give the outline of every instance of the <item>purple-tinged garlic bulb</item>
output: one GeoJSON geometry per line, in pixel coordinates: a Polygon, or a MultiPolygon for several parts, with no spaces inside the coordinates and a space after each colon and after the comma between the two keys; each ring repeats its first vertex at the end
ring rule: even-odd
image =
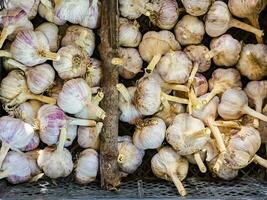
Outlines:
{"type": "MultiPolygon", "coordinates": [[[[241,18],[245,18],[249,20],[249,21],[254,27],[259,28],[260,28],[259,21],[259,14],[263,11],[267,4],[267,2],[264,0],[229,0],[228,3],[229,11],[230,9],[231,13],[237,17],[241,18]]],[[[263,43],[262,37],[257,37],[257,39],[259,43],[263,43]]]]}
{"type": "Polygon", "coordinates": [[[35,150],[39,146],[40,142],[39,134],[36,132],[35,131],[34,135],[29,143],[25,146],[21,148],[19,148],[20,151],[24,151],[26,152],[35,150]]]}
{"type": "Polygon", "coordinates": [[[207,171],[207,169],[204,163],[206,156],[206,152],[203,150],[200,151],[190,155],[187,155],[185,156],[189,163],[192,164],[197,165],[199,169],[202,173],[206,173],[207,171]]]}
{"type": "Polygon", "coordinates": [[[181,49],[180,44],[176,41],[175,37],[172,32],[163,30],[163,31],[158,32],[152,31],[150,31],[144,34],[141,42],[139,46],[139,52],[143,60],[149,63],[148,67],[147,68],[147,73],[151,73],[159,61],[162,56],[171,50],[175,51],[181,49]]]}
{"type": "Polygon", "coordinates": [[[46,176],[53,179],[63,177],[67,177],[72,171],[74,166],[71,153],[65,148],[64,149],[64,144],[66,140],[66,132],[65,128],[61,128],[60,137],[59,142],[56,148],[54,147],[47,147],[39,152],[39,155],[37,161],[38,166],[42,169],[46,176]]]}
{"type": "Polygon", "coordinates": [[[67,28],[65,36],[62,39],[61,44],[64,48],[64,46],[72,45],[76,45],[82,48],[87,54],[87,56],[92,56],[95,48],[95,35],[93,31],[87,28],[80,26],[76,25],[72,25],[67,28]]]}
{"type": "Polygon", "coordinates": [[[235,69],[233,68],[225,69],[221,68],[217,68],[212,74],[212,76],[210,80],[209,81],[209,88],[210,92],[203,101],[204,104],[208,103],[214,96],[221,94],[225,91],[230,88],[238,88],[242,86],[240,73],[235,69]]]}
{"type": "Polygon", "coordinates": [[[209,49],[205,46],[201,44],[199,45],[191,45],[187,46],[184,50],[184,52],[193,63],[198,63],[198,72],[202,72],[200,73],[207,71],[211,66],[211,61],[206,59],[205,58],[206,53],[210,52],[209,51],[209,49]]]}
{"type": "Polygon", "coordinates": [[[4,8],[7,10],[13,10],[19,8],[25,11],[29,19],[33,19],[37,14],[38,7],[40,2],[40,0],[29,0],[25,1],[15,0],[5,0],[4,3],[4,8]]]}
{"type": "Polygon", "coordinates": [[[8,113],[8,109],[14,106],[18,105],[27,101],[28,100],[32,99],[40,101],[45,103],[54,104],[56,103],[56,99],[40,95],[37,95],[30,92],[27,86],[26,79],[23,73],[23,71],[19,70],[13,70],[2,80],[0,90],[0,94],[2,102],[5,104],[5,110],[6,108],[8,113]]]}
{"type": "Polygon", "coordinates": [[[215,1],[210,8],[206,16],[205,22],[205,26],[206,32],[209,36],[213,37],[217,37],[223,34],[229,29],[233,27],[241,29],[254,34],[259,37],[263,35],[262,31],[252,26],[240,21],[233,18],[228,8],[227,4],[222,1],[215,1]]]}
{"type": "Polygon", "coordinates": [[[137,49],[133,48],[121,48],[121,46],[118,50],[118,58],[113,58],[112,60],[112,64],[118,66],[119,68],[119,75],[126,79],[131,79],[135,77],[136,75],[137,74],[142,71],[143,60],[142,59],[137,49]]]}
{"type": "Polygon", "coordinates": [[[48,21],[57,25],[62,25],[66,23],[66,20],[61,19],[56,16],[55,9],[55,0],[41,0],[41,1],[38,8],[38,12],[40,16],[48,21]]]}
{"type": "Polygon", "coordinates": [[[49,105],[43,105],[39,110],[37,116],[38,124],[40,138],[45,144],[50,145],[56,144],[58,141],[60,130],[61,128],[65,128],[67,132],[69,130],[68,129],[70,125],[91,126],[95,126],[96,122],[92,120],[89,120],[79,119],[67,116],[61,109],[54,105],[55,106],[49,105]]]}
{"type": "Polygon", "coordinates": [[[137,121],[136,126],[136,128],[133,137],[133,142],[134,144],[137,148],[146,150],[147,149],[155,149],[159,148],[162,144],[165,138],[166,125],[162,119],[155,117],[151,118],[149,118],[142,120],[137,121]]]}
{"type": "Polygon", "coordinates": [[[181,196],[185,196],[187,193],[181,181],[185,179],[187,175],[188,171],[189,165],[188,161],[177,153],[170,147],[164,147],[156,154],[155,154],[151,160],[151,167],[154,174],[158,177],[165,180],[172,181],[175,185],[178,191],[181,196]]]}
{"type": "Polygon", "coordinates": [[[126,88],[123,84],[119,84],[117,85],[117,89],[119,92],[119,101],[120,117],[120,121],[126,122],[130,124],[135,124],[138,120],[142,118],[142,114],[137,110],[133,102],[134,98],[135,90],[136,92],[136,87],[130,87],[126,88]]]}
{"type": "Polygon", "coordinates": [[[69,46],[61,47],[58,52],[58,55],[60,55],[60,59],[56,61],[53,62],[53,65],[58,74],[60,78],[66,80],[83,76],[86,72],[86,68],[88,63],[87,61],[87,57],[84,51],[79,48],[79,47],[72,45],[67,45],[69,46]]]}
{"type": "Polygon", "coordinates": [[[37,31],[41,31],[46,37],[48,41],[50,50],[53,52],[56,52],[59,48],[60,43],[59,28],[55,24],[48,22],[44,22],[35,29],[37,31]]]}
{"type": "Polygon", "coordinates": [[[78,143],[80,147],[85,148],[89,148],[97,150],[99,150],[100,141],[99,134],[100,134],[102,130],[103,124],[102,122],[98,122],[95,127],[84,127],[80,126],[78,129],[78,143]]]}
{"type": "Polygon", "coordinates": [[[86,149],[80,153],[79,157],[76,163],[75,174],[75,179],[78,184],[84,185],[89,183],[95,181],[99,167],[99,158],[98,154],[95,150],[91,149],[86,149]]]}
{"type": "Polygon", "coordinates": [[[120,46],[129,47],[138,47],[138,46],[141,41],[142,36],[140,31],[139,30],[139,24],[136,20],[132,21],[131,21],[126,18],[120,18],[119,21],[119,44],[120,46]]]}
{"type": "Polygon", "coordinates": [[[119,6],[120,14],[124,17],[128,18],[129,19],[135,19],[139,18],[142,14],[146,15],[150,15],[149,14],[145,8],[147,3],[150,1],[148,0],[119,0],[119,6]]]}
{"type": "Polygon", "coordinates": [[[267,56],[266,58],[267,50],[267,45],[263,44],[246,44],[243,48],[241,54],[241,56],[236,66],[242,75],[247,77],[251,80],[260,80],[266,76],[267,74],[267,56]]]}
{"type": "Polygon", "coordinates": [[[101,61],[98,60],[94,58],[87,58],[88,62],[86,71],[85,75],[85,79],[87,83],[90,87],[99,87],[100,85],[101,80],[103,76],[102,66],[101,65],[101,61]]]}
{"type": "Polygon", "coordinates": [[[237,63],[240,57],[241,50],[242,46],[240,42],[232,37],[230,34],[225,34],[221,36],[212,40],[210,44],[210,49],[211,49],[205,56],[206,59],[209,60],[212,58],[215,64],[219,66],[224,66],[228,67],[233,66],[237,63]]]}
{"type": "Polygon", "coordinates": [[[238,119],[244,115],[245,114],[247,114],[266,122],[267,122],[267,117],[261,113],[254,110],[248,106],[248,98],[246,94],[243,90],[237,88],[235,89],[229,89],[224,92],[222,96],[221,101],[218,107],[218,112],[221,117],[226,120],[233,120],[238,119]]]}
{"type": "Polygon", "coordinates": [[[134,173],[139,166],[141,165],[145,152],[144,150],[139,149],[133,144],[132,139],[130,136],[126,136],[120,137],[119,135],[118,140],[118,150],[119,154],[117,160],[120,170],[124,173],[129,174],[134,173]]]}
{"type": "Polygon", "coordinates": [[[205,32],[204,23],[196,17],[194,16],[189,15],[185,15],[176,25],[174,29],[175,34],[176,38],[181,45],[185,45],[200,44],[203,39],[205,32]]]}
{"type": "Polygon", "coordinates": [[[205,76],[199,73],[196,73],[194,80],[194,82],[192,84],[195,94],[197,97],[201,96],[207,93],[208,92],[208,88],[209,88],[208,82],[205,76]]]}
{"type": "Polygon", "coordinates": [[[34,135],[34,131],[33,127],[29,124],[22,121],[23,120],[16,119],[8,116],[4,116],[0,118],[0,139],[2,143],[2,144],[0,152],[0,168],[2,165],[3,161],[8,153],[9,149],[16,150],[20,148],[25,147],[30,142],[34,135]]]}
{"type": "Polygon", "coordinates": [[[76,79],[72,79],[66,82],[63,87],[61,92],[59,94],[57,101],[57,103],[61,109],[68,113],[72,114],[76,114],[80,112],[84,109],[87,109],[87,107],[92,107],[89,109],[95,109],[95,113],[94,114],[102,120],[105,116],[105,112],[98,106],[92,103],[92,91],[84,79],[78,78],[76,79]]]}
{"type": "Polygon", "coordinates": [[[193,0],[182,0],[182,3],[185,8],[186,12],[191,15],[194,16],[201,16],[205,14],[209,9],[210,5],[211,5],[213,0],[197,0],[199,1],[193,0]]]}
{"type": "Polygon", "coordinates": [[[3,28],[1,32],[0,41],[0,47],[1,49],[6,39],[9,38],[13,40],[18,33],[23,30],[33,30],[33,26],[31,22],[28,20],[26,12],[20,9],[17,9],[13,10],[2,10],[0,13],[0,24],[3,28]]]}
{"type": "Polygon", "coordinates": [[[190,75],[191,71],[193,67],[192,62],[183,51],[171,51],[162,56],[156,67],[156,70],[158,73],[166,83],[171,83],[182,84],[186,83],[190,75]]]}

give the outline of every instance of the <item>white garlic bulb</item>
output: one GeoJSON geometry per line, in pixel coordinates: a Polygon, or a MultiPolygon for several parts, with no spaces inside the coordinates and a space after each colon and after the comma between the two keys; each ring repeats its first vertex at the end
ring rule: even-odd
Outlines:
{"type": "Polygon", "coordinates": [[[136,128],[133,137],[133,142],[134,144],[137,148],[146,150],[147,149],[154,149],[159,148],[162,144],[165,138],[166,125],[162,119],[155,117],[151,118],[148,118],[143,120],[139,120],[136,124],[136,128]]]}
{"type": "Polygon", "coordinates": [[[120,14],[124,17],[128,18],[129,19],[135,19],[139,18],[142,14],[146,14],[147,11],[146,11],[145,7],[149,0],[119,0],[119,6],[120,14]]]}
{"type": "Polygon", "coordinates": [[[67,133],[66,134],[67,138],[65,142],[64,147],[68,147],[72,145],[74,140],[75,140],[77,136],[78,126],[76,125],[68,125],[66,129],[67,133]]]}
{"type": "Polygon", "coordinates": [[[199,1],[193,0],[182,0],[182,3],[185,8],[186,12],[191,15],[194,16],[201,16],[205,14],[209,9],[210,6],[212,2],[212,0],[197,0],[199,1]]]}
{"type": "Polygon", "coordinates": [[[210,44],[210,49],[211,49],[205,56],[206,59],[210,59],[213,58],[214,63],[219,66],[228,66],[226,67],[234,66],[238,61],[240,57],[241,49],[241,43],[237,40],[233,38],[230,34],[225,34],[221,36],[212,40],[210,44]]]}
{"type": "Polygon", "coordinates": [[[56,148],[56,149],[52,147],[47,147],[39,152],[39,155],[37,160],[38,166],[42,169],[46,176],[47,176],[53,179],[61,177],[67,177],[72,172],[74,165],[73,166],[72,156],[70,152],[65,148],[64,149],[64,145],[66,138],[66,131],[63,127],[61,130],[60,136],[59,143],[56,148]]]}
{"type": "Polygon", "coordinates": [[[87,56],[92,56],[95,48],[95,35],[93,31],[87,28],[80,26],[76,25],[72,25],[67,28],[65,36],[62,38],[61,45],[63,46],[74,45],[74,44],[82,48],[87,54],[87,56]]]}
{"type": "Polygon", "coordinates": [[[200,44],[203,39],[205,32],[204,23],[196,17],[194,16],[189,15],[185,15],[176,25],[174,29],[174,31],[176,38],[179,42],[181,45],[185,45],[200,44]]]}
{"type": "Polygon", "coordinates": [[[78,144],[83,148],[89,148],[97,150],[99,150],[100,140],[99,135],[101,132],[103,125],[103,123],[102,122],[98,122],[95,127],[84,127],[80,126],[78,129],[78,144]]]}
{"type": "Polygon", "coordinates": [[[243,48],[241,54],[241,56],[236,66],[238,70],[239,70],[241,74],[247,77],[251,80],[259,80],[263,78],[267,75],[267,59],[265,55],[266,55],[267,51],[267,45],[263,44],[246,44],[243,48]]]}
{"type": "Polygon", "coordinates": [[[125,173],[130,174],[135,172],[137,168],[141,165],[143,157],[145,153],[144,150],[139,149],[132,143],[132,139],[130,136],[126,136],[120,137],[119,135],[118,140],[118,150],[119,154],[117,160],[120,170],[125,173]]]}
{"type": "Polygon", "coordinates": [[[99,28],[100,24],[101,16],[101,1],[99,0],[90,0],[89,3],[89,8],[88,6],[86,14],[82,20],[79,24],[83,26],[88,28],[93,29],[99,28]]]}
{"type": "Polygon", "coordinates": [[[178,191],[181,196],[185,196],[187,193],[181,181],[185,179],[187,175],[189,166],[188,161],[175,152],[172,148],[168,147],[164,147],[156,154],[155,154],[151,160],[151,167],[153,172],[157,177],[170,181],[172,181],[175,185],[178,191]]]}
{"type": "Polygon", "coordinates": [[[138,47],[138,46],[141,41],[142,36],[140,31],[139,30],[139,25],[137,21],[131,21],[125,18],[120,18],[119,21],[119,44],[120,46],[131,47],[138,47]]]}
{"type": "Polygon", "coordinates": [[[69,45],[65,47],[61,47],[58,52],[58,55],[60,55],[60,59],[56,61],[53,62],[53,65],[58,74],[61,79],[70,79],[79,77],[83,76],[86,72],[87,60],[87,58],[84,51],[83,51],[78,47],[73,45],[69,45]]]}
{"type": "Polygon", "coordinates": [[[87,149],[83,151],[80,154],[76,164],[75,175],[75,181],[82,185],[87,184],[93,181],[95,181],[97,174],[99,166],[99,163],[98,154],[95,150],[91,149],[87,149]]]}
{"type": "Polygon", "coordinates": [[[102,64],[101,61],[98,60],[94,58],[87,58],[88,62],[85,77],[85,79],[87,83],[90,87],[95,87],[100,86],[100,83],[103,76],[103,72],[101,64],[102,64]]]}
{"type": "Polygon", "coordinates": [[[56,52],[59,48],[60,43],[58,42],[60,41],[59,34],[59,28],[54,24],[49,22],[45,22],[38,26],[35,30],[37,31],[41,31],[46,37],[48,41],[50,50],[53,52],[56,52]]]}

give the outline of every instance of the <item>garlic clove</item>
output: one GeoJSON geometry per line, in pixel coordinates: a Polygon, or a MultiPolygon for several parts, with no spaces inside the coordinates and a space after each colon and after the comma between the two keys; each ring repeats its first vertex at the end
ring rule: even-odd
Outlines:
{"type": "Polygon", "coordinates": [[[102,62],[94,58],[88,58],[88,63],[85,76],[85,79],[87,83],[90,87],[96,87],[100,86],[100,83],[103,77],[102,62]]]}
{"type": "Polygon", "coordinates": [[[194,16],[189,15],[185,15],[176,25],[174,29],[175,35],[176,38],[181,45],[185,45],[200,44],[203,39],[205,32],[204,23],[196,17],[194,16]]]}
{"type": "Polygon", "coordinates": [[[142,35],[140,31],[139,30],[139,23],[135,20],[136,21],[131,21],[126,18],[120,18],[119,21],[119,44],[120,46],[129,47],[138,47],[138,46],[141,41],[142,35]]]}
{"type": "Polygon", "coordinates": [[[186,12],[191,15],[194,16],[201,16],[205,14],[209,9],[210,6],[212,2],[212,0],[201,0],[197,1],[193,0],[182,0],[182,3],[185,8],[186,12]]]}
{"type": "MultiPolygon", "coordinates": [[[[124,17],[128,18],[129,19],[135,19],[139,18],[142,14],[146,14],[147,11],[146,11],[145,7],[149,0],[119,0],[119,6],[120,14],[124,17]]],[[[147,14],[149,14],[148,12],[147,14]]]]}
{"type": "Polygon", "coordinates": [[[147,149],[155,149],[159,148],[162,144],[165,138],[166,125],[162,119],[155,117],[151,118],[149,118],[142,120],[137,121],[136,126],[136,128],[133,137],[133,142],[134,144],[137,148],[146,150],[147,149]]]}
{"type": "Polygon", "coordinates": [[[97,174],[99,166],[99,158],[98,154],[95,150],[91,149],[86,149],[80,153],[78,160],[76,164],[75,175],[75,179],[79,184],[84,185],[89,183],[95,181],[97,174]]]}

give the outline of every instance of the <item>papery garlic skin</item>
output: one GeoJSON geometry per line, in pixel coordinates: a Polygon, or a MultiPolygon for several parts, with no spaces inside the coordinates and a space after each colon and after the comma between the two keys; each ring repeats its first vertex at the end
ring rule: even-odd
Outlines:
{"type": "Polygon", "coordinates": [[[212,0],[197,0],[199,1],[193,0],[182,0],[183,5],[185,8],[187,13],[193,16],[201,16],[205,14],[209,9],[210,6],[212,2],[212,0]]]}
{"type": "Polygon", "coordinates": [[[259,80],[263,78],[263,77],[267,75],[267,59],[266,55],[267,51],[267,46],[264,44],[246,44],[243,48],[241,54],[241,56],[236,66],[238,70],[239,70],[241,74],[247,77],[251,80],[259,80]]]}
{"type": "Polygon", "coordinates": [[[190,75],[193,66],[191,61],[184,52],[180,51],[176,51],[167,53],[163,56],[162,56],[159,62],[156,67],[156,70],[165,82],[170,83],[182,84],[186,83],[190,75]]]}
{"type": "Polygon", "coordinates": [[[150,1],[148,0],[119,0],[119,6],[120,14],[124,17],[128,18],[129,19],[135,19],[139,18],[143,13],[144,15],[146,11],[145,8],[146,4],[150,1]]]}
{"type": "Polygon", "coordinates": [[[215,54],[213,58],[214,63],[219,66],[228,66],[226,67],[234,66],[238,61],[240,57],[241,49],[242,47],[240,42],[232,37],[232,36],[228,34],[225,34],[217,38],[215,38],[211,41],[210,46],[211,51],[214,51],[215,54]]]}
{"type": "Polygon", "coordinates": [[[90,87],[96,87],[100,86],[100,83],[103,77],[102,62],[94,58],[88,58],[88,63],[85,75],[85,79],[87,83],[90,87]]]}
{"type": "Polygon", "coordinates": [[[205,58],[205,54],[209,52],[209,49],[205,46],[201,44],[199,45],[191,45],[187,46],[184,50],[184,52],[192,62],[197,62],[199,66],[198,67],[198,72],[202,72],[200,73],[207,71],[211,66],[211,61],[206,59],[205,58]]]}
{"type": "Polygon", "coordinates": [[[138,47],[138,46],[141,41],[142,35],[140,31],[139,30],[139,23],[136,21],[131,21],[125,18],[120,18],[119,21],[120,25],[119,26],[119,44],[120,46],[131,47],[138,47]]]}
{"type": "Polygon", "coordinates": [[[185,45],[200,44],[203,39],[205,32],[204,23],[196,17],[189,15],[185,15],[177,24],[174,29],[175,34],[176,38],[179,42],[181,45],[185,45]]]}
{"type": "Polygon", "coordinates": [[[169,144],[181,155],[189,155],[199,151],[202,149],[210,138],[210,133],[205,133],[194,135],[194,133],[196,133],[206,128],[202,121],[198,119],[193,117],[186,113],[182,113],[177,115],[172,123],[168,128],[166,132],[166,139],[169,144]]]}
{"type": "Polygon", "coordinates": [[[53,61],[53,65],[58,74],[60,78],[65,80],[79,77],[83,76],[86,72],[87,61],[86,58],[85,52],[80,49],[79,47],[73,45],[69,45],[65,47],[61,47],[58,52],[59,56],[60,54],[60,59],[57,61],[53,61]]]}
{"type": "Polygon", "coordinates": [[[118,160],[118,164],[121,170],[126,173],[129,174],[134,173],[139,166],[141,165],[144,154],[145,154],[144,150],[141,150],[136,147],[132,142],[132,140],[130,136],[126,136],[120,137],[119,135],[118,140],[118,153],[119,151],[118,160]]]}
{"type": "Polygon", "coordinates": [[[143,120],[136,123],[136,128],[133,137],[133,142],[134,144],[137,148],[146,150],[147,149],[155,149],[161,146],[165,138],[166,125],[162,119],[155,117],[151,118],[148,118],[143,120]]]}
{"type": "Polygon", "coordinates": [[[95,150],[91,149],[87,149],[83,151],[82,151],[80,155],[76,164],[75,175],[75,179],[78,183],[83,185],[86,184],[91,183],[89,182],[95,181],[97,174],[99,166],[99,161],[98,154],[95,150]]]}
{"type": "Polygon", "coordinates": [[[29,143],[25,146],[19,149],[22,151],[26,151],[26,152],[34,150],[39,146],[40,142],[39,134],[35,132],[33,137],[29,143]]]}
{"type": "Polygon", "coordinates": [[[82,21],[78,23],[83,26],[88,28],[93,29],[99,28],[100,24],[101,16],[101,1],[99,0],[90,0],[89,2],[89,6],[88,6],[86,14],[82,20],[82,21]]]}
{"type": "Polygon", "coordinates": [[[74,45],[74,44],[80,47],[85,51],[86,51],[88,56],[92,56],[95,48],[95,35],[93,31],[87,28],[81,26],[75,25],[73,25],[68,27],[65,35],[62,39],[61,44],[63,46],[74,45]]]}
{"type": "Polygon", "coordinates": [[[195,93],[197,97],[201,96],[207,93],[208,91],[209,85],[207,80],[205,76],[199,73],[196,73],[195,77],[195,81],[193,82],[193,86],[195,93]]]}
{"type": "Polygon", "coordinates": [[[68,125],[66,129],[67,131],[67,139],[64,145],[64,147],[68,147],[72,145],[73,141],[75,140],[77,136],[78,126],[76,125],[68,125]]]}
{"type": "Polygon", "coordinates": [[[35,30],[37,31],[41,31],[46,37],[48,41],[50,49],[52,52],[56,52],[59,48],[59,39],[60,41],[59,34],[59,29],[55,24],[47,22],[45,22],[38,26],[35,30]]]}

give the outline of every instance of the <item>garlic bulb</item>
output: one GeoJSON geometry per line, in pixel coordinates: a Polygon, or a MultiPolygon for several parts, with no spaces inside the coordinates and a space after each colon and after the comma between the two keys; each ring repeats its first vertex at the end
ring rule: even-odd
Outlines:
{"type": "Polygon", "coordinates": [[[63,46],[74,45],[74,44],[82,48],[87,54],[87,56],[92,56],[95,48],[95,35],[93,31],[87,28],[80,26],[76,25],[72,25],[67,28],[65,36],[62,38],[61,45],[63,46]]]}
{"type": "Polygon", "coordinates": [[[0,168],[2,165],[2,163],[6,156],[6,155],[10,149],[16,150],[25,146],[30,142],[34,135],[34,131],[33,127],[29,124],[22,121],[23,120],[16,119],[8,116],[4,116],[0,118],[0,139],[2,143],[1,149],[0,152],[0,168]]]}
{"type": "Polygon", "coordinates": [[[229,67],[235,65],[238,61],[240,57],[241,49],[241,43],[237,40],[233,38],[230,34],[225,34],[221,36],[212,40],[210,44],[210,49],[211,49],[205,56],[205,58],[209,60],[209,59],[213,58],[214,63],[219,66],[225,66],[229,67]]]}
{"type": "MultiPolygon", "coordinates": [[[[46,104],[41,107],[38,112],[37,119],[38,119],[38,123],[39,133],[41,141],[48,145],[52,145],[57,143],[58,141],[60,129],[64,127],[66,129],[68,129],[70,125],[91,126],[95,126],[96,122],[91,120],[75,119],[77,118],[70,117],[65,114],[61,109],[54,105],[48,105],[46,104]]],[[[76,127],[75,131],[78,128],[76,127]]]]}
{"type": "Polygon", "coordinates": [[[175,152],[172,148],[168,147],[164,147],[156,154],[155,154],[151,160],[151,167],[153,172],[157,177],[170,181],[172,181],[175,185],[178,191],[181,196],[185,196],[187,193],[181,181],[185,179],[187,175],[189,166],[188,161],[175,152]]]}
{"type": "Polygon", "coordinates": [[[31,22],[28,20],[26,12],[20,9],[17,9],[13,10],[2,10],[0,13],[1,18],[0,20],[0,24],[3,28],[1,32],[0,41],[0,47],[1,49],[5,41],[8,37],[13,40],[14,38],[18,33],[19,32],[23,30],[33,30],[33,26],[31,22]]]}
{"type": "Polygon", "coordinates": [[[58,54],[50,52],[49,48],[49,44],[47,39],[45,35],[41,32],[38,31],[36,32],[29,30],[23,30],[25,31],[20,31],[17,35],[15,40],[13,42],[10,49],[10,54],[9,52],[1,51],[0,55],[3,56],[8,57],[12,57],[16,60],[27,66],[33,66],[44,63],[45,61],[50,60],[57,60],[61,57],[58,54]]]}
{"type": "Polygon", "coordinates": [[[119,44],[120,46],[131,47],[138,47],[138,46],[141,41],[142,36],[140,31],[139,30],[139,23],[135,20],[136,21],[131,21],[126,18],[119,18],[119,44]]]}
{"type": "Polygon", "coordinates": [[[219,36],[223,34],[229,29],[233,27],[234,27],[253,33],[257,36],[260,37],[264,34],[263,33],[262,31],[252,26],[232,18],[231,14],[228,8],[227,4],[221,1],[215,1],[210,8],[207,14],[205,21],[205,26],[206,32],[209,36],[214,37],[215,37],[219,36]]]}
{"type": "Polygon", "coordinates": [[[266,55],[267,51],[267,45],[263,44],[247,44],[243,47],[239,61],[236,66],[238,70],[239,70],[241,74],[247,77],[251,80],[259,80],[263,78],[267,75],[267,59],[265,55],[266,55]]]}
{"type": "Polygon", "coordinates": [[[89,183],[95,181],[97,174],[99,166],[99,161],[98,154],[95,150],[91,149],[87,149],[83,151],[80,154],[76,164],[75,175],[75,180],[80,184],[84,185],[89,183]]]}
{"type": "Polygon", "coordinates": [[[56,16],[55,9],[54,0],[41,0],[40,4],[38,8],[38,11],[39,15],[48,21],[57,25],[62,25],[66,23],[66,20],[61,19],[56,16]]]}
{"type": "Polygon", "coordinates": [[[29,143],[25,146],[21,148],[18,149],[21,151],[28,151],[26,152],[34,150],[39,146],[40,141],[39,134],[35,132],[34,135],[29,143]]]}
{"type": "Polygon", "coordinates": [[[67,133],[66,134],[67,138],[65,143],[64,146],[64,147],[68,147],[72,145],[74,140],[76,139],[77,135],[78,126],[76,125],[68,125],[66,129],[67,133]]]}
{"type": "Polygon", "coordinates": [[[95,112],[94,114],[101,119],[105,118],[105,113],[100,107],[96,105],[91,101],[92,99],[92,93],[91,89],[87,84],[85,80],[80,78],[76,78],[78,79],[72,79],[66,82],[63,87],[62,90],[59,94],[57,101],[57,103],[61,109],[68,113],[72,114],[76,114],[89,107],[93,110],[94,108],[95,112]]]}
{"type": "Polygon", "coordinates": [[[74,166],[73,165],[72,156],[70,152],[65,148],[64,149],[64,145],[66,138],[66,130],[62,127],[60,134],[59,144],[57,145],[56,149],[52,147],[47,147],[39,152],[39,155],[37,160],[38,166],[42,169],[46,176],[47,176],[53,179],[61,177],[67,177],[72,171],[74,166]]]}
{"type": "Polygon", "coordinates": [[[164,30],[159,32],[151,31],[150,31],[144,34],[141,42],[139,46],[139,52],[143,60],[149,63],[147,70],[148,73],[153,71],[154,68],[159,61],[162,55],[166,53],[170,50],[176,51],[177,50],[181,49],[179,43],[175,40],[175,36],[170,31],[166,31],[164,30]]]}
{"type": "Polygon", "coordinates": [[[210,92],[203,101],[204,104],[209,102],[213,97],[224,92],[225,91],[230,88],[238,88],[242,86],[240,73],[235,69],[233,68],[226,69],[218,68],[212,73],[212,77],[211,78],[209,81],[209,88],[210,92]]]}
{"type": "Polygon", "coordinates": [[[201,120],[197,119],[186,113],[182,113],[177,115],[174,119],[172,123],[168,128],[166,132],[166,139],[169,144],[176,150],[179,155],[189,155],[197,152],[204,148],[207,142],[210,138],[210,130],[205,128],[205,126],[201,120]]]}
{"type": "Polygon", "coordinates": [[[194,16],[201,16],[205,14],[209,9],[210,6],[212,2],[212,0],[197,0],[199,1],[193,0],[182,0],[182,3],[185,8],[186,12],[191,15],[194,16]]]}
{"type": "Polygon", "coordinates": [[[119,72],[122,77],[126,79],[131,79],[135,77],[135,75],[142,71],[143,60],[142,59],[138,51],[134,48],[121,48],[121,46],[118,50],[118,54],[119,58],[113,58],[112,60],[112,64],[115,65],[119,66],[119,72]]]}
{"type": "Polygon", "coordinates": [[[80,49],[79,47],[73,45],[69,45],[65,47],[61,47],[58,52],[58,55],[60,55],[60,59],[56,61],[53,62],[53,65],[58,74],[60,78],[65,80],[79,77],[83,76],[86,72],[87,63],[87,58],[85,52],[80,49]]]}
{"type": "MultiPolygon", "coordinates": [[[[228,3],[229,10],[230,10],[232,14],[240,18],[247,18],[254,27],[259,28],[260,28],[259,22],[258,20],[260,12],[263,11],[267,4],[267,2],[264,0],[253,0],[255,1],[247,0],[229,0],[228,3]]],[[[257,39],[259,43],[263,43],[262,39],[263,38],[259,37],[257,39]]]]}
{"type": "Polygon", "coordinates": [[[209,49],[205,46],[201,44],[199,45],[191,45],[187,46],[184,50],[184,52],[191,61],[195,63],[198,63],[198,72],[202,72],[200,73],[207,71],[211,66],[211,61],[207,59],[205,59],[205,54],[209,52],[209,49]]]}
{"type": "Polygon", "coordinates": [[[226,120],[230,120],[239,119],[242,115],[247,114],[264,121],[267,122],[267,117],[264,115],[252,109],[248,106],[248,98],[245,92],[240,89],[229,89],[224,92],[222,96],[221,101],[218,107],[218,112],[221,117],[226,120]]]}
{"type": "Polygon", "coordinates": [[[162,119],[155,117],[151,118],[149,118],[142,120],[141,120],[136,123],[136,128],[133,137],[133,142],[134,144],[137,148],[146,150],[147,149],[155,149],[159,148],[162,144],[165,138],[166,125],[162,119]]]}
{"type": "Polygon", "coordinates": [[[83,148],[89,148],[97,150],[99,150],[100,140],[99,135],[101,132],[103,125],[103,123],[102,122],[98,122],[95,127],[84,127],[80,126],[78,129],[78,144],[83,148]]]}
{"type": "Polygon", "coordinates": [[[7,110],[13,106],[15,106],[27,101],[27,100],[32,99],[38,100],[45,103],[54,104],[56,103],[56,100],[52,98],[44,96],[34,94],[30,92],[27,86],[25,77],[24,76],[22,71],[20,70],[13,70],[2,80],[0,90],[0,94],[2,102],[5,103],[5,109],[7,110]]]}
{"type": "Polygon", "coordinates": [[[171,51],[162,56],[156,67],[156,70],[162,78],[166,83],[171,83],[182,84],[186,83],[190,75],[190,73],[193,67],[191,61],[184,52],[180,51],[171,51]]]}
{"type": "Polygon", "coordinates": [[[49,22],[45,22],[38,26],[35,30],[37,31],[41,31],[46,37],[48,41],[50,50],[53,52],[56,52],[59,48],[59,40],[60,42],[59,33],[59,28],[54,24],[49,22]]]}
{"type": "Polygon", "coordinates": [[[203,95],[207,93],[208,92],[208,88],[209,88],[208,82],[205,76],[199,73],[196,73],[193,84],[194,91],[196,96],[198,97],[203,95]]]}
{"type": "Polygon", "coordinates": [[[93,58],[88,58],[88,62],[85,77],[85,79],[87,83],[90,87],[95,87],[100,86],[100,83],[103,76],[103,72],[101,64],[102,64],[101,61],[98,60],[93,58]]]}
{"type": "Polygon", "coordinates": [[[120,168],[122,172],[129,174],[134,173],[139,166],[141,165],[143,157],[145,153],[144,150],[139,149],[132,143],[132,139],[130,136],[126,136],[120,137],[119,135],[118,140],[118,150],[119,154],[117,160],[119,167],[120,168]]]}
{"type": "Polygon", "coordinates": [[[29,19],[33,19],[37,14],[38,6],[40,2],[40,0],[29,0],[25,1],[13,0],[5,0],[4,3],[4,8],[7,10],[12,10],[18,8],[22,9],[23,10],[27,13],[29,19]]]}
{"type": "Polygon", "coordinates": [[[147,12],[145,8],[147,3],[150,1],[148,0],[119,0],[119,6],[120,14],[124,17],[128,18],[129,19],[135,19],[139,18],[142,14],[146,14],[148,15],[150,14],[145,12],[147,12]]]}
{"type": "Polygon", "coordinates": [[[204,23],[196,17],[194,16],[189,15],[185,15],[176,25],[174,29],[174,31],[176,38],[181,45],[185,45],[200,44],[203,39],[205,32],[204,23]]]}
{"type": "Polygon", "coordinates": [[[130,87],[126,88],[123,84],[119,84],[116,86],[119,93],[119,101],[120,117],[120,121],[126,122],[131,124],[135,124],[136,123],[138,119],[142,118],[142,114],[138,111],[133,103],[134,96],[136,89],[136,87],[130,87]]]}

